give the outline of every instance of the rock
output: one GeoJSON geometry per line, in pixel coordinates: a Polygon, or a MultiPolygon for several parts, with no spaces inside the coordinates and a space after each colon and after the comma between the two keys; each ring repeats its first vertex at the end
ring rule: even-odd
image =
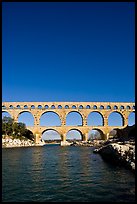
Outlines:
{"type": "Polygon", "coordinates": [[[105,143],[108,145],[103,145],[103,146],[99,148],[94,150],[93,152],[95,153],[99,153],[102,157],[104,159],[112,163],[119,164],[117,165],[122,165],[130,169],[135,170],[135,145],[129,144],[131,143],[126,143],[123,145],[124,144],[117,142],[119,143],[105,143]]]}

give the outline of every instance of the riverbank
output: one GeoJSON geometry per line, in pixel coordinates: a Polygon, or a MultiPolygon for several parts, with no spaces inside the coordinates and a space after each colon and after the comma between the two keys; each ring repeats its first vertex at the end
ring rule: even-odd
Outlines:
{"type": "Polygon", "coordinates": [[[131,169],[134,173],[135,171],[135,141],[128,141],[122,142],[111,140],[103,143],[101,147],[96,148],[93,152],[95,153],[99,153],[101,155],[103,159],[109,162],[117,165],[124,166],[129,169],[131,169]]]}
{"type": "Polygon", "coordinates": [[[18,139],[14,138],[14,139],[11,137],[5,137],[7,138],[2,138],[2,148],[6,148],[17,147],[23,147],[36,146],[40,146],[45,144],[41,142],[40,144],[36,145],[34,141],[24,138],[25,139],[18,139]]]}
{"type": "Polygon", "coordinates": [[[95,146],[93,147],[101,147],[101,146],[104,142],[104,140],[95,140],[91,141],[77,141],[71,142],[70,146],[80,146],[91,147],[95,146]]]}

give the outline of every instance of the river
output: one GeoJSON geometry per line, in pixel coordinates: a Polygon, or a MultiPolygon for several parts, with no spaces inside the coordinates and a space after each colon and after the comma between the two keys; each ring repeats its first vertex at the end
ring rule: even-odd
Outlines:
{"type": "Polygon", "coordinates": [[[4,148],[2,150],[2,201],[5,202],[49,202],[76,202],[103,202],[107,201],[120,202],[135,202],[135,175],[131,172],[123,167],[113,166],[113,164],[106,163],[99,154],[93,154],[93,147],[76,147],[72,146],[62,147],[56,144],[35,147],[26,147],[4,148]]]}

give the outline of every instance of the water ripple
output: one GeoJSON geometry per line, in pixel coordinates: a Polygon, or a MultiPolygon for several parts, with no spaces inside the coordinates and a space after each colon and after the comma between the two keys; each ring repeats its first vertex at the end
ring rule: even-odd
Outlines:
{"type": "Polygon", "coordinates": [[[72,147],[61,148],[60,146],[52,146],[25,148],[19,148],[3,149],[2,152],[2,191],[2,200],[5,202],[35,202],[65,202],[83,202],[114,201],[118,202],[135,201],[135,176],[129,171],[122,168],[113,166],[103,161],[99,154],[92,154],[92,148],[72,147]]]}

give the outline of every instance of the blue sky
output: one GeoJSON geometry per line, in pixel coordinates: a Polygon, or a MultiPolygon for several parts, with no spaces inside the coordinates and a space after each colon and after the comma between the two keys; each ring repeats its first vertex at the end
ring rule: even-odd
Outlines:
{"type": "Polygon", "coordinates": [[[2,5],[2,101],[115,101],[124,102],[129,101],[134,102],[135,96],[135,57],[134,48],[135,40],[134,29],[135,25],[134,18],[134,3],[124,2],[102,2],[76,2],[78,3],[70,2],[50,2],[3,2],[2,5]]]}
{"type": "Polygon", "coordinates": [[[3,2],[2,5],[2,101],[99,101],[122,102],[135,102],[135,18],[135,2],[91,2],[38,2],[3,2]]]}

